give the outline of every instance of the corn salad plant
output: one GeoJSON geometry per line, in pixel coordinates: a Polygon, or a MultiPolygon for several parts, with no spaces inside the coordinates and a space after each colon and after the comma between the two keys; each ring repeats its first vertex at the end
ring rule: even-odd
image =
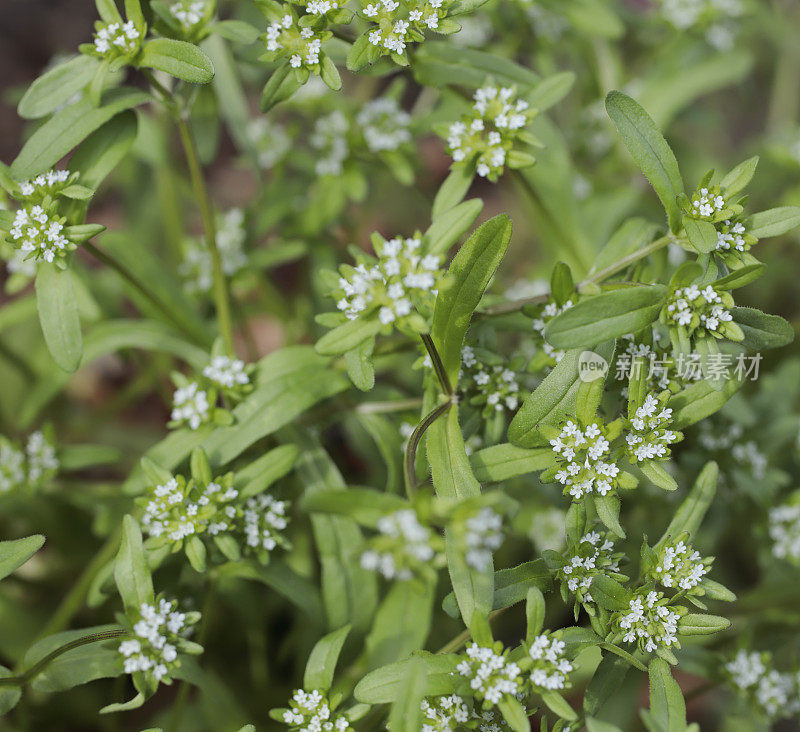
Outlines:
{"type": "Polygon", "coordinates": [[[378,731],[409,732],[764,730],[800,719],[800,359],[791,351],[798,311],[794,233],[800,226],[800,63],[795,47],[800,18],[794,2],[742,0],[99,0],[80,46],[53,61],[28,88],[8,90],[27,129],[17,157],[0,167],[0,230],[4,293],[0,310],[0,529],[0,711],[3,729],[378,731]]]}

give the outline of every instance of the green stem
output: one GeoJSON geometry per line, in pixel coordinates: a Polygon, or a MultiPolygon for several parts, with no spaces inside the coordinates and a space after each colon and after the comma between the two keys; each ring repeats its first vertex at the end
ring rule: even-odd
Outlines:
{"type": "Polygon", "coordinates": [[[97,633],[74,640],[54,650],[24,672],[18,675],[0,678],[0,686],[23,686],[33,679],[57,657],[75,648],[96,642],[118,638],[127,634],[127,630],[121,629],[120,630],[108,631],[97,633]]]}
{"type": "Polygon", "coordinates": [[[140,279],[124,265],[107,252],[100,249],[95,245],[88,241],[81,246],[98,260],[107,266],[113,269],[169,320],[174,325],[190,339],[194,342],[205,347],[208,345],[197,335],[186,328],[179,318],[175,317],[168,306],[140,279]]]}
{"type": "Polygon", "coordinates": [[[451,396],[451,399],[437,407],[424,418],[417,426],[410,437],[407,445],[405,454],[404,471],[407,495],[412,497],[416,489],[416,456],[418,447],[422,437],[428,428],[441,416],[457,403],[451,396]]]}
{"type": "Polygon", "coordinates": [[[419,398],[409,398],[401,400],[378,402],[368,402],[360,404],[355,407],[355,412],[361,414],[374,414],[391,413],[416,409],[422,406],[423,401],[419,398]]]}
{"type": "Polygon", "coordinates": [[[220,329],[228,355],[234,355],[232,320],[230,303],[225,276],[222,267],[221,257],[216,242],[216,228],[212,206],[200,165],[195,142],[190,129],[184,116],[176,116],[176,122],[189,169],[191,181],[203,223],[206,244],[211,257],[213,282],[213,292],[220,329]]]}
{"type": "Polygon", "coordinates": [[[430,334],[426,333],[420,336],[423,343],[431,359],[434,371],[444,393],[448,396],[453,395],[453,389],[440,356],[430,334]]]}

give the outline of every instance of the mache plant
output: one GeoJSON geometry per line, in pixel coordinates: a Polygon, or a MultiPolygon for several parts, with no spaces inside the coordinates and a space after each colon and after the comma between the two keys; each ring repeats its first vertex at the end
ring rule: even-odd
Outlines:
{"type": "Polygon", "coordinates": [[[0,713],[10,729],[481,731],[758,730],[800,715],[800,645],[797,580],[800,563],[800,363],[790,355],[798,302],[779,299],[798,257],[770,246],[800,227],[799,193],[778,150],[800,102],[787,83],[799,70],[781,26],[800,28],[792,9],[731,0],[662,1],[645,10],[620,0],[167,0],[95,0],[98,18],[75,54],[57,61],[16,98],[30,131],[14,161],[0,165],[0,249],[8,271],[0,317],[0,359],[5,391],[0,442],[0,527],[12,540],[0,542],[0,713]],[[705,129],[690,112],[705,108],[723,141],[735,121],[705,97],[764,71],[752,50],[766,44],[776,60],[767,131],[736,158],[701,147],[705,129]],[[658,35],[668,50],[642,51],[658,35]]]}

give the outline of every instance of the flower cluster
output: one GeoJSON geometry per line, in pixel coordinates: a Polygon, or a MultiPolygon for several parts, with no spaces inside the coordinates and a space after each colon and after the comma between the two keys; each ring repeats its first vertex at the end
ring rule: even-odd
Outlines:
{"type": "Polygon", "coordinates": [[[0,436],[0,494],[25,488],[36,489],[41,487],[54,477],[59,467],[59,461],[57,457],[55,448],[42,431],[36,431],[30,434],[24,449],[11,442],[4,437],[0,436]]]}
{"type": "Polygon", "coordinates": [[[663,593],[653,591],[639,590],[629,604],[629,612],[620,611],[613,616],[612,623],[614,629],[623,636],[623,640],[628,643],[637,643],[641,651],[649,653],[663,648],[678,647],[677,627],[683,608],[670,606],[668,600],[664,598],[663,593]]]}
{"type": "Polygon", "coordinates": [[[560,304],[554,300],[551,300],[543,306],[538,316],[534,318],[532,323],[534,331],[540,335],[542,343],[542,350],[550,362],[546,365],[552,366],[561,361],[565,353],[564,350],[555,348],[544,340],[544,333],[547,323],[558,315],[573,307],[574,303],[570,300],[560,304]]]}
{"type": "Polygon", "coordinates": [[[466,724],[472,717],[472,711],[462,697],[455,694],[436,698],[432,703],[428,700],[423,700],[420,706],[423,716],[421,732],[454,732],[459,729],[461,725],[466,724]]]}
{"type": "Polygon", "coordinates": [[[482,647],[475,643],[471,643],[466,650],[464,659],[457,666],[458,673],[467,679],[476,699],[490,705],[497,705],[506,694],[516,695],[522,688],[521,670],[515,662],[509,662],[507,657],[508,651],[503,652],[501,644],[497,643],[492,647],[482,647]]]}
{"type": "Polygon", "coordinates": [[[769,534],[773,542],[772,553],[777,558],[787,560],[800,566],[800,503],[787,503],[769,510],[769,534]]]}
{"type": "Polygon", "coordinates": [[[162,484],[151,487],[149,494],[139,502],[143,504],[144,512],[141,522],[144,532],[152,537],[163,537],[167,541],[180,543],[189,536],[206,534],[215,535],[230,530],[237,515],[237,507],[234,501],[238,496],[238,492],[232,485],[232,473],[204,486],[192,480],[187,481],[181,476],[176,476],[162,484]]]}
{"type": "Polygon", "coordinates": [[[336,714],[324,694],[317,690],[308,691],[302,690],[296,690],[292,697],[291,708],[284,711],[282,716],[284,723],[294,730],[305,732],[316,732],[329,731],[338,732],[351,728],[348,720],[342,715],[336,714]]]}
{"type": "Polygon", "coordinates": [[[575,595],[577,601],[582,604],[594,602],[590,590],[595,577],[599,574],[619,572],[619,562],[623,554],[613,552],[614,544],[607,533],[592,531],[580,538],[577,545],[568,554],[565,559],[565,563],[558,569],[557,574],[561,582],[565,584],[569,592],[575,595]]]}
{"type": "Polygon", "coordinates": [[[265,170],[272,169],[286,157],[291,148],[291,140],[286,128],[282,125],[262,116],[250,120],[246,128],[247,138],[255,150],[259,166],[265,170]]]}
{"type": "Polygon", "coordinates": [[[19,183],[20,194],[19,199],[27,203],[40,204],[48,197],[53,198],[57,196],[77,177],[77,173],[71,173],[67,170],[61,170],[51,169],[37,176],[31,180],[26,180],[19,183]]]}
{"type": "Polygon", "coordinates": [[[790,718],[800,712],[800,673],[789,673],[770,668],[772,661],[769,653],[748,652],[741,649],[734,658],[723,667],[731,683],[737,690],[748,698],[751,703],[762,715],[772,719],[790,718]]]}
{"type": "Polygon", "coordinates": [[[690,217],[714,222],[721,211],[725,211],[727,207],[725,199],[721,193],[719,186],[714,186],[710,188],[702,187],[694,192],[689,202],[689,206],[686,212],[690,217]]]}
{"type": "Polygon", "coordinates": [[[450,125],[447,140],[449,153],[456,164],[475,165],[477,174],[495,182],[503,172],[509,154],[532,116],[528,102],[516,98],[515,90],[508,87],[486,86],[475,91],[472,112],[450,125]]]}
{"type": "Polygon", "coordinates": [[[421,251],[421,239],[417,236],[404,239],[400,237],[375,242],[375,249],[378,256],[377,262],[361,262],[355,267],[343,266],[340,270],[339,287],[335,294],[338,298],[337,307],[350,320],[377,311],[378,318],[383,325],[407,326],[412,330],[418,331],[425,328],[417,311],[430,313],[443,275],[440,270],[441,258],[437,255],[424,255],[421,251]]]}
{"type": "Polygon", "coordinates": [[[175,427],[187,426],[192,430],[197,430],[201,425],[212,421],[216,396],[203,388],[197,381],[192,381],[176,389],[173,396],[173,402],[170,425],[175,427]]]}
{"type": "Polygon", "coordinates": [[[284,501],[280,501],[268,494],[263,493],[247,499],[242,510],[243,529],[245,537],[245,543],[262,561],[266,561],[266,555],[277,546],[287,544],[281,533],[289,524],[286,515],[288,503],[284,501]]]}
{"type": "MultiPolygon", "coordinates": [[[[234,208],[217,217],[216,243],[220,258],[223,273],[231,278],[246,267],[248,260],[244,247],[247,235],[246,233],[244,212],[238,208],[234,208]]],[[[185,278],[187,291],[195,292],[210,292],[213,286],[213,268],[211,255],[206,246],[201,242],[191,239],[186,242],[184,259],[179,268],[179,272],[185,278]]]]}
{"type": "Polygon", "coordinates": [[[26,255],[26,259],[30,259],[52,263],[57,257],[62,258],[77,247],[64,234],[64,226],[65,220],[51,211],[46,211],[41,205],[37,204],[29,208],[18,209],[8,238],[12,245],[26,255]]]}
{"type": "Polygon", "coordinates": [[[650,577],[666,588],[691,592],[701,583],[704,576],[709,572],[711,560],[701,558],[700,554],[687,544],[684,539],[680,538],[666,544],[659,552],[656,565],[649,572],[650,577]]]}
{"type": "Polygon", "coordinates": [[[479,571],[486,571],[491,568],[493,553],[503,544],[503,521],[501,516],[489,507],[485,507],[463,521],[463,526],[460,531],[465,553],[465,561],[471,567],[479,571]]]}
{"type": "Polygon", "coordinates": [[[282,534],[288,524],[287,512],[288,504],[264,493],[241,500],[238,490],[233,487],[233,475],[230,473],[207,483],[178,476],[149,488],[148,493],[136,501],[144,509],[141,522],[144,533],[158,541],[180,547],[185,539],[192,536],[205,537],[232,536],[240,546],[251,552],[261,561],[267,561],[269,553],[278,546],[285,546],[289,543],[282,534]]]}
{"type": "Polygon", "coordinates": [[[131,625],[131,637],[121,642],[118,648],[125,673],[133,674],[142,673],[155,685],[162,681],[169,684],[171,672],[180,667],[179,652],[181,644],[180,634],[185,633],[187,627],[198,619],[193,616],[179,611],[177,602],[161,599],[152,604],[143,602],[133,618],[127,618],[131,625]]]}
{"type": "Polygon", "coordinates": [[[206,19],[206,15],[208,8],[208,3],[204,0],[179,0],[168,7],[170,14],[178,21],[185,32],[191,32],[206,19]]]}
{"type": "Polygon", "coordinates": [[[757,238],[747,233],[745,225],[740,221],[736,220],[726,219],[725,221],[717,225],[717,240],[716,251],[723,253],[734,253],[732,252],[744,253],[748,252],[757,241],[757,238]]]}
{"type": "Polygon", "coordinates": [[[626,451],[632,462],[668,458],[670,454],[670,445],[680,440],[680,433],[666,428],[672,421],[672,409],[664,406],[671,393],[666,391],[657,397],[652,394],[647,395],[642,406],[638,407],[630,423],[631,428],[626,435],[626,451]]]}
{"type": "Polygon", "coordinates": [[[583,428],[573,420],[568,420],[561,430],[558,436],[549,441],[555,454],[558,469],[555,475],[556,481],[563,485],[565,495],[570,495],[577,500],[590,493],[596,493],[602,496],[606,495],[617,487],[617,477],[621,471],[615,463],[606,461],[610,451],[610,442],[601,423],[594,422],[583,428]]]}
{"type": "Polygon", "coordinates": [[[702,30],[708,43],[720,52],[734,48],[735,30],[731,21],[743,14],[745,6],[742,0],[660,0],[661,11],[664,18],[677,29],[683,31],[695,29],[702,30]]]}
{"type": "Polygon", "coordinates": [[[516,409],[519,403],[520,395],[520,389],[516,373],[502,365],[490,365],[479,362],[473,349],[465,345],[462,350],[463,379],[462,387],[470,403],[482,408],[483,417],[488,417],[494,412],[501,412],[505,409],[512,411],[516,409]]]}
{"type": "Polygon", "coordinates": [[[411,133],[409,129],[411,118],[409,114],[400,108],[396,100],[390,97],[381,97],[365,103],[355,118],[360,128],[368,148],[372,152],[392,151],[411,141],[411,133]]]}
{"type": "Polygon", "coordinates": [[[718,292],[712,285],[708,285],[701,290],[698,285],[692,284],[682,288],[678,288],[673,291],[662,313],[662,321],[671,326],[683,329],[688,337],[709,335],[717,338],[727,337],[738,340],[736,329],[730,325],[733,319],[729,308],[733,307],[733,299],[727,291],[718,292]]]}
{"type": "Polygon", "coordinates": [[[141,46],[141,34],[132,21],[124,23],[115,22],[106,24],[97,21],[92,50],[93,55],[109,59],[133,59],[138,53],[141,46]]]}
{"type": "Polygon", "coordinates": [[[573,669],[573,665],[564,657],[565,643],[549,633],[543,633],[534,638],[528,650],[529,655],[533,662],[530,679],[533,687],[536,691],[561,690],[567,686],[568,675],[573,669]]]}
{"type": "Polygon", "coordinates": [[[337,176],[343,172],[343,165],[349,154],[349,144],[347,134],[349,130],[349,123],[342,110],[336,110],[316,120],[310,140],[310,144],[317,152],[315,164],[315,171],[318,176],[330,175],[337,176]]]}
{"type": "Polygon", "coordinates": [[[243,360],[223,355],[212,356],[211,362],[203,370],[203,376],[223,391],[231,393],[242,393],[250,384],[249,369],[243,360]]]}
{"type": "Polygon", "coordinates": [[[424,41],[424,31],[430,30],[443,32],[442,21],[446,18],[448,9],[453,4],[453,0],[362,0],[360,13],[362,17],[374,25],[369,28],[367,37],[369,43],[374,49],[375,58],[381,55],[391,54],[395,60],[402,63],[408,43],[424,41]]]}
{"type": "Polygon", "coordinates": [[[423,573],[439,559],[439,541],[430,529],[420,523],[414,509],[401,509],[379,519],[377,523],[379,535],[368,541],[368,548],[361,554],[360,563],[363,568],[372,571],[377,571],[387,579],[410,580],[423,573]]]}
{"type": "Polygon", "coordinates": [[[301,25],[293,12],[286,12],[283,16],[274,20],[268,27],[264,37],[268,58],[272,61],[282,58],[288,58],[290,66],[294,69],[300,69],[319,74],[321,69],[320,62],[321,44],[330,36],[330,32],[317,32],[313,28],[301,25]]]}

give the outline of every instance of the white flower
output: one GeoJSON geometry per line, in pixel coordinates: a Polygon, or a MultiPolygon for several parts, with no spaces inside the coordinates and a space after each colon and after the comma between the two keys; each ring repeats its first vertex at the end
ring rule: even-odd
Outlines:
{"type": "Polygon", "coordinates": [[[133,56],[138,52],[140,45],[140,33],[131,21],[122,24],[115,22],[100,26],[94,37],[94,49],[96,54],[104,57],[115,58],[126,56],[133,56]]]}
{"type": "Polygon", "coordinates": [[[286,157],[291,148],[291,141],[285,126],[262,116],[249,121],[246,128],[247,137],[255,149],[259,166],[265,170],[270,170],[286,157]]]}
{"type": "Polygon", "coordinates": [[[48,213],[38,204],[28,208],[17,210],[9,235],[12,244],[29,258],[39,261],[53,262],[56,256],[62,257],[74,247],[65,236],[63,219],[56,218],[48,213]]]}
{"type": "Polygon", "coordinates": [[[550,444],[556,455],[557,464],[560,468],[555,476],[556,481],[564,485],[564,493],[572,496],[574,500],[578,500],[588,493],[597,493],[604,496],[616,488],[616,479],[620,471],[617,465],[606,460],[610,450],[609,442],[606,438],[600,424],[592,423],[584,430],[575,422],[568,420],[563,427],[559,436],[550,440],[550,444]]]}
{"type": "Polygon", "coordinates": [[[796,564],[800,564],[800,504],[792,504],[788,503],[769,510],[769,534],[773,542],[772,551],[773,555],[780,559],[784,559],[796,564]]]}
{"type": "Polygon", "coordinates": [[[169,674],[180,666],[177,647],[179,635],[186,627],[186,614],[177,611],[177,602],[162,599],[153,604],[143,603],[131,619],[133,637],[123,640],[117,648],[121,657],[124,671],[131,674],[143,672],[158,682],[168,678],[169,674]]]}
{"type": "Polygon", "coordinates": [[[43,433],[39,431],[34,431],[29,437],[26,446],[26,453],[28,465],[28,479],[33,483],[37,482],[47,473],[51,471],[57,471],[59,467],[59,463],[54,446],[48,442],[43,433]]]}
{"type": "Polygon", "coordinates": [[[19,449],[2,437],[0,437],[0,494],[23,487],[26,477],[25,453],[19,449]]]}
{"type": "Polygon", "coordinates": [[[264,550],[271,552],[282,540],[280,533],[288,527],[287,508],[287,502],[277,500],[267,494],[261,494],[247,499],[243,512],[244,523],[243,527],[247,546],[257,551],[264,550]]]}
{"type": "Polygon", "coordinates": [[[316,175],[340,175],[343,169],[343,165],[349,154],[349,146],[347,135],[350,125],[342,110],[336,110],[327,115],[316,120],[310,140],[311,146],[319,153],[315,163],[316,175]]]}
{"type": "Polygon", "coordinates": [[[591,587],[596,576],[608,572],[619,572],[619,554],[613,554],[614,544],[608,533],[590,532],[581,537],[573,551],[565,556],[566,564],[558,570],[558,577],[566,585],[569,592],[575,595],[578,602],[583,603],[590,603],[594,602],[591,592],[591,587]]]}
{"type": "Polygon", "coordinates": [[[202,22],[205,16],[207,4],[204,0],[180,0],[171,5],[169,9],[172,16],[181,24],[185,31],[189,31],[202,22]]]}
{"type": "Polygon", "coordinates": [[[537,691],[558,690],[566,688],[569,674],[573,669],[573,665],[564,657],[565,643],[548,633],[543,633],[534,638],[529,649],[529,654],[534,663],[530,672],[531,683],[537,691]]]}
{"type": "Polygon", "coordinates": [[[203,375],[211,381],[221,388],[233,390],[249,384],[250,380],[245,370],[245,365],[244,361],[223,355],[213,357],[211,361],[203,370],[203,375]]]}
{"type": "Polygon", "coordinates": [[[176,390],[173,397],[173,407],[170,418],[175,422],[187,424],[191,430],[195,430],[210,419],[212,406],[209,402],[207,392],[201,389],[197,382],[191,382],[186,386],[176,390]]]}
{"type": "Polygon", "coordinates": [[[487,571],[491,569],[493,552],[501,546],[503,541],[502,524],[502,517],[489,507],[484,507],[476,514],[468,518],[465,522],[463,539],[465,546],[465,558],[468,565],[479,571],[487,571]]]}
{"type": "Polygon", "coordinates": [[[317,690],[310,691],[296,690],[292,697],[290,709],[283,713],[283,721],[295,730],[306,732],[320,732],[329,730],[337,732],[344,730],[351,729],[349,722],[344,716],[338,714],[332,710],[327,699],[317,690]]]}
{"type": "Polygon", "coordinates": [[[467,679],[476,699],[484,702],[489,706],[496,706],[506,694],[516,695],[522,686],[521,671],[516,663],[509,662],[505,654],[495,652],[493,648],[479,646],[475,643],[471,643],[466,650],[464,659],[458,665],[456,669],[459,674],[467,679]]]}
{"type": "Polygon", "coordinates": [[[652,569],[652,576],[663,586],[671,589],[688,591],[698,586],[709,569],[708,563],[703,561],[699,553],[686,544],[684,539],[672,541],[664,546],[659,553],[657,566],[652,569]]]}
{"type": "Polygon", "coordinates": [[[396,150],[403,144],[410,142],[411,134],[409,130],[410,116],[407,112],[401,110],[396,100],[389,97],[382,97],[366,103],[356,117],[356,121],[360,128],[370,151],[375,152],[396,150]]]}
{"type": "Polygon", "coordinates": [[[423,700],[420,706],[423,716],[421,732],[455,732],[472,718],[472,711],[461,696],[453,695],[439,697],[432,700],[423,700]]]}
{"type": "Polygon", "coordinates": [[[666,391],[657,397],[651,393],[646,396],[643,404],[636,411],[634,417],[630,420],[631,428],[626,434],[626,450],[629,457],[633,462],[640,462],[645,460],[662,459],[668,457],[670,453],[670,445],[676,442],[680,435],[674,431],[667,428],[672,419],[672,409],[665,406],[669,395],[666,391]]]}
{"type": "Polygon", "coordinates": [[[643,652],[650,653],[660,648],[669,648],[677,645],[677,626],[680,616],[663,598],[663,593],[653,591],[639,590],[629,604],[629,612],[617,612],[613,618],[612,625],[617,631],[623,634],[623,641],[627,643],[636,643],[643,652]]]}
{"type": "Polygon", "coordinates": [[[414,510],[410,509],[402,509],[380,518],[377,523],[378,536],[369,543],[369,548],[362,553],[360,561],[362,568],[378,572],[388,579],[409,580],[424,567],[434,561],[436,553],[432,543],[433,539],[432,531],[420,523],[414,510]]]}

